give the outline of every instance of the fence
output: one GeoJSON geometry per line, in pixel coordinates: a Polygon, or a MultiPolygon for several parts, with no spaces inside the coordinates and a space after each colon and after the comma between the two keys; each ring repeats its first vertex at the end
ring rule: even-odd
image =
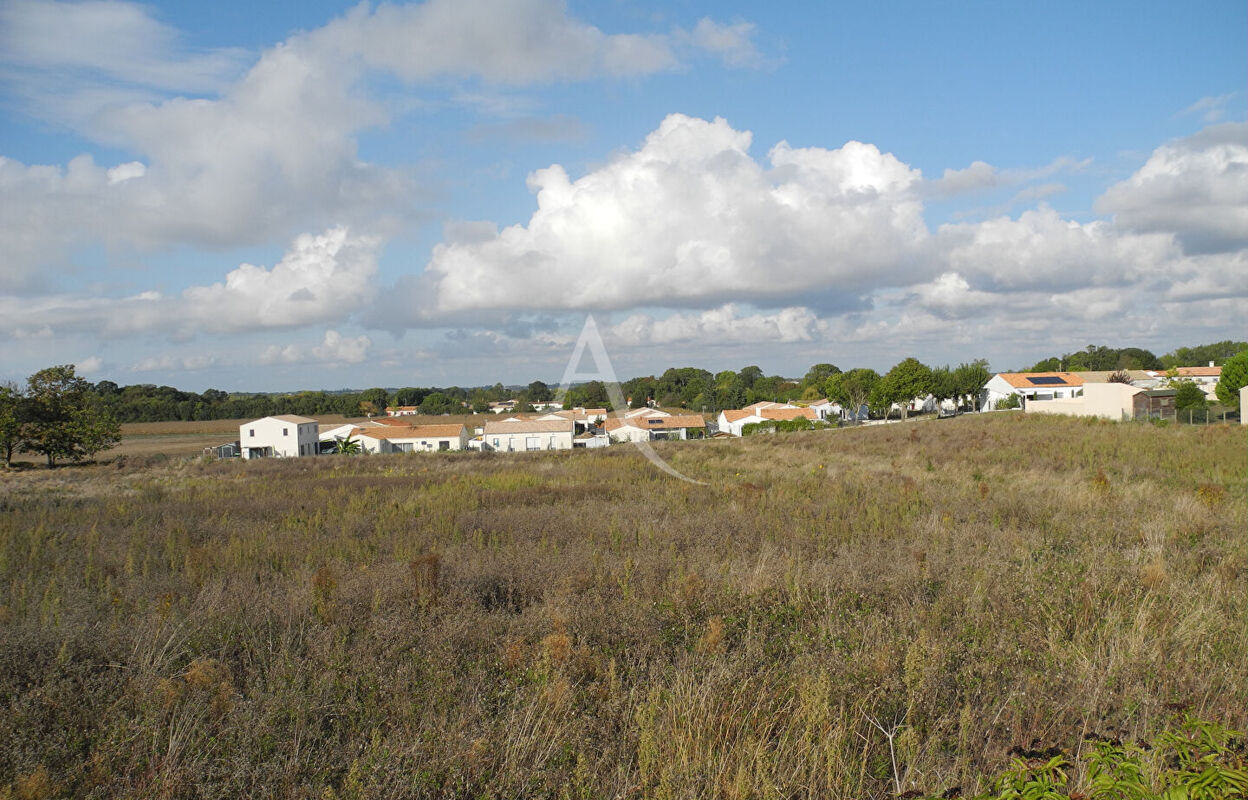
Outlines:
{"type": "Polygon", "coordinates": [[[1203,409],[1189,408],[1187,409],[1169,409],[1146,411],[1137,411],[1134,416],[1135,421],[1165,421],[1180,424],[1198,425],[1236,423],[1240,421],[1240,411],[1222,408],[1212,409],[1203,409]]]}

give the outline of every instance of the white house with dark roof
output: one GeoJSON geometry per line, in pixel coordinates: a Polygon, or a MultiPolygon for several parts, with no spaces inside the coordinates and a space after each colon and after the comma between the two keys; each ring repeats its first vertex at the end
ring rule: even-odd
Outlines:
{"type": "Polygon", "coordinates": [[[989,380],[981,391],[979,397],[980,411],[994,410],[998,401],[1017,395],[1023,404],[1030,400],[1043,400],[1066,399],[1078,396],[1083,392],[1084,380],[1078,375],[1071,372],[1038,372],[1034,373],[999,373],[989,380]]]}
{"type": "Polygon", "coordinates": [[[262,418],[241,425],[239,440],[242,458],[247,459],[270,457],[295,457],[320,455],[318,424],[315,419],[293,415],[280,415],[262,418]]]}

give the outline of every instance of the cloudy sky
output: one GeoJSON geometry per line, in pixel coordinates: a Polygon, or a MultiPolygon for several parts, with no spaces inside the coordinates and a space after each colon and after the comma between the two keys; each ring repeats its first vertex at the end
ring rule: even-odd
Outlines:
{"type": "Polygon", "coordinates": [[[48,364],[74,363],[92,380],[249,390],[557,381],[588,312],[594,314],[621,378],[689,364],[716,370],[757,364],[769,373],[799,375],[813,362],[884,368],[911,354],[933,364],[983,357],[1002,370],[1093,343],[1157,350],[1248,336],[1248,135],[1246,81],[1248,11],[1241,0],[1191,3],[793,3],[779,13],[756,3],[433,0],[413,4],[0,2],[0,378],[20,378],[48,364]]]}

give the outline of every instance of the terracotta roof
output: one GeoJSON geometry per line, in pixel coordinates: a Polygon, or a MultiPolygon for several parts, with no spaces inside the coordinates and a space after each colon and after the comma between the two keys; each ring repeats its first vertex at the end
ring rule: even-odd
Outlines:
{"type": "Polygon", "coordinates": [[[761,401],[745,406],[743,410],[752,411],[756,412],[761,409],[777,407],[784,407],[786,405],[770,401],[761,401]]]}
{"type": "Polygon", "coordinates": [[[409,427],[412,425],[411,421],[396,417],[379,417],[381,418],[371,419],[368,422],[375,426],[404,427],[409,427]]]}
{"type": "Polygon", "coordinates": [[[726,421],[730,423],[735,422],[747,417],[758,416],[751,411],[729,409],[722,412],[726,421]]]}
{"type": "Polygon", "coordinates": [[[318,421],[311,418],[295,415],[274,415],[271,418],[294,424],[302,424],[315,423],[318,421]]]}
{"type": "Polygon", "coordinates": [[[669,412],[664,411],[660,409],[645,407],[646,408],[633,409],[626,412],[624,417],[628,418],[654,416],[670,416],[669,412]]]}
{"type": "Polygon", "coordinates": [[[484,427],[484,435],[502,434],[506,435],[527,433],[564,432],[572,432],[574,426],[572,420],[552,420],[548,421],[530,420],[518,420],[514,421],[487,422],[484,427]]]}
{"type": "Polygon", "coordinates": [[[1177,374],[1181,377],[1220,377],[1222,372],[1222,368],[1218,366],[1198,366],[1194,367],[1177,367],[1177,374]]]}
{"type": "Polygon", "coordinates": [[[362,431],[361,435],[376,439],[387,439],[451,438],[460,436],[465,429],[462,424],[435,424],[431,425],[411,426],[402,427],[392,426],[384,428],[375,428],[362,431]]]}
{"type": "Polygon", "coordinates": [[[998,376],[1015,388],[1052,388],[1056,386],[1082,386],[1085,382],[1078,374],[1070,372],[1037,372],[1033,373],[999,373],[998,376]],[[1032,383],[1030,378],[1062,378],[1063,383],[1032,383]]]}
{"type": "Polygon", "coordinates": [[[759,415],[768,420],[778,420],[789,421],[802,417],[812,420],[817,419],[817,414],[813,409],[807,408],[766,408],[761,410],[759,415]]]}

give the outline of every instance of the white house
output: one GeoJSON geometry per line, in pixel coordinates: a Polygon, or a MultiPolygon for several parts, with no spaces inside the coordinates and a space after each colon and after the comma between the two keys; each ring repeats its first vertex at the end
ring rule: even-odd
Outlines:
{"type": "Polygon", "coordinates": [[[404,427],[393,426],[361,429],[359,435],[362,449],[370,453],[403,453],[467,450],[469,438],[465,426],[461,424],[434,424],[404,427]]]}
{"type": "Polygon", "coordinates": [[[809,403],[807,407],[815,411],[818,419],[823,421],[839,419],[841,412],[841,407],[836,403],[827,399],[819,399],[809,403]]]}
{"type": "Polygon", "coordinates": [[[1082,378],[1072,372],[1039,372],[1035,373],[1001,373],[994,376],[986,383],[979,396],[980,411],[994,410],[997,402],[1013,395],[1018,396],[1024,405],[1028,400],[1050,400],[1077,397],[1082,391],[1085,383],[1082,378]]]}
{"type": "Polygon", "coordinates": [[[314,419],[293,415],[281,415],[262,418],[241,425],[239,442],[243,459],[269,457],[294,457],[319,455],[318,422],[314,419]]]}
{"type": "Polygon", "coordinates": [[[660,409],[648,407],[633,409],[628,411],[624,414],[624,418],[646,417],[653,416],[663,416],[661,417],[671,416],[669,413],[660,409]]]}
{"type": "Polygon", "coordinates": [[[1146,390],[1129,384],[1117,383],[1085,383],[1081,396],[1042,400],[1033,400],[1027,403],[1025,409],[1026,413],[1034,413],[1097,417],[1117,421],[1131,418],[1133,412],[1135,395],[1146,390]]]}
{"type": "Polygon", "coordinates": [[[1248,424],[1248,385],[1247,385],[1239,389],[1239,397],[1240,403],[1239,407],[1240,413],[1240,420],[1241,424],[1248,424]]]}
{"type": "Polygon", "coordinates": [[[778,403],[754,403],[744,409],[734,410],[732,409],[721,411],[717,420],[718,431],[739,437],[743,435],[744,425],[773,421],[789,421],[801,417],[814,421],[819,419],[817,412],[811,408],[804,408],[778,403]]]}
{"type": "Polygon", "coordinates": [[[700,415],[675,415],[665,414],[661,416],[641,416],[629,418],[610,418],[603,423],[603,429],[614,442],[635,442],[655,440],[680,440],[705,437],[706,425],[705,419],[700,415]]]}
{"type": "Polygon", "coordinates": [[[414,416],[419,414],[419,406],[388,406],[385,410],[386,414],[391,417],[408,416],[414,416]]]}
{"type": "Polygon", "coordinates": [[[501,452],[572,449],[575,423],[566,419],[546,420],[529,420],[515,419],[496,422],[487,422],[484,427],[482,449],[501,452]]]}

